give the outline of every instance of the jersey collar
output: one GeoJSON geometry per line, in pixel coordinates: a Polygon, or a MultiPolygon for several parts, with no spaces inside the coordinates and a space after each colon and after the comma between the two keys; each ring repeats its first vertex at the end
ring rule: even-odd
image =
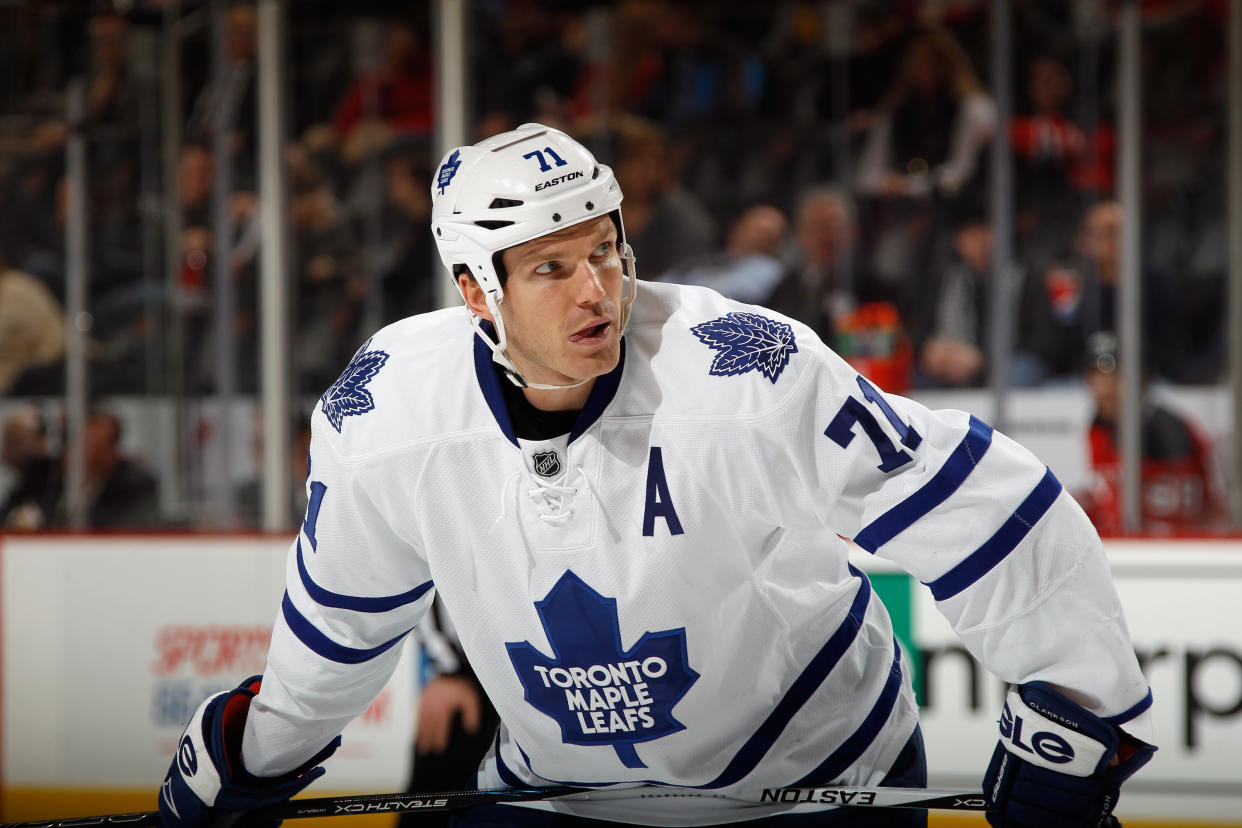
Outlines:
{"type": "MultiPolygon", "coordinates": [[[[497,423],[508,440],[515,445],[519,445],[510,418],[501,387],[501,383],[510,381],[503,376],[500,367],[494,362],[492,351],[477,332],[473,342],[476,376],[485,399],[497,423]]],[[[624,336],[620,343],[620,356],[617,366],[610,372],[597,378],[583,407],[579,413],[569,437],[570,444],[588,429],[602,414],[615,395],[620,383],[626,356],[626,344],[624,336]]],[[[490,323],[483,322],[483,326],[490,329],[490,323]]]]}

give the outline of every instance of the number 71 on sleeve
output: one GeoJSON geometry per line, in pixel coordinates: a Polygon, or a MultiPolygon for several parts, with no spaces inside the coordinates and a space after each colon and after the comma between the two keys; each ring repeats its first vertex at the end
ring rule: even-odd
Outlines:
{"type": "Polygon", "coordinates": [[[877,468],[887,473],[898,469],[912,461],[912,456],[906,451],[897,447],[868,407],[868,403],[877,407],[899,435],[901,444],[912,450],[917,448],[922,439],[915,429],[903,421],[891,407],[878,389],[859,374],[857,381],[867,402],[866,403],[853,396],[849,396],[823,433],[843,448],[847,448],[855,437],[854,424],[860,425],[879,453],[881,461],[877,468]]]}

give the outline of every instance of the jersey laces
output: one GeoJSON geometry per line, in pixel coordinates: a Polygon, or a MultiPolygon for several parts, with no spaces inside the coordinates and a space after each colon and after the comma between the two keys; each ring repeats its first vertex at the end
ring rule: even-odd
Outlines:
{"type": "MultiPolygon", "coordinates": [[[[514,471],[505,481],[501,490],[501,511],[496,522],[504,520],[508,514],[507,504],[510,488],[514,483],[514,494],[517,498],[524,495],[534,503],[537,518],[550,526],[562,526],[571,521],[576,511],[574,505],[575,499],[584,488],[598,501],[599,496],[580,464],[575,466],[553,479],[549,480],[524,472],[514,471]],[[522,488],[525,477],[526,488],[522,488]]],[[[516,503],[515,512],[520,514],[520,503],[516,503]]]]}
{"type": "Polygon", "coordinates": [[[553,526],[561,526],[569,522],[575,514],[574,501],[581,488],[586,488],[591,494],[595,494],[580,464],[552,480],[546,480],[537,476],[533,478],[534,485],[526,490],[526,495],[536,504],[536,515],[543,522],[553,526]]]}

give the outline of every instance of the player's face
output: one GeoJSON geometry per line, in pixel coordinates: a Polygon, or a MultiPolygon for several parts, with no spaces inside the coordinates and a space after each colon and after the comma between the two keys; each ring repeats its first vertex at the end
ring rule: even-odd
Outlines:
{"type": "MultiPolygon", "coordinates": [[[[507,332],[509,353],[519,371],[530,381],[548,384],[567,385],[608,373],[619,361],[623,273],[615,226],[608,217],[600,217],[506,250],[502,259],[508,275],[501,308],[507,332]]],[[[588,384],[572,391],[528,393],[534,403],[548,408],[570,408],[580,406],[590,389],[588,384]]]]}

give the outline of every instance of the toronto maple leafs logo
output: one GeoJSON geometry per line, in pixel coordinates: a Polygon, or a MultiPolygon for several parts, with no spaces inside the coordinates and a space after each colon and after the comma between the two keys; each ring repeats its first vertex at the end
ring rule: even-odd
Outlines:
{"type": "Polygon", "coordinates": [[[379,350],[366,350],[370,344],[369,339],[357,352],[343,373],[321,397],[323,413],[340,434],[344,417],[364,414],[375,408],[373,396],[365,387],[378,373],[389,358],[389,353],[379,350]]]}
{"type": "Polygon", "coordinates": [[[691,330],[702,342],[718,352],[714,357],[709,374],[728,377],[755,369],[774,384],[788,363],[790,355],[798,351],[791,325],[758,314],[742,312],[730,312],[726,316],[694,326],[691,330]]]}
{"type": "Polygon", "coordinates": [[[439,195],[444,195],[446,189],[457,172],[461,164],[460,157],[460,150],[454,150],[439,169],[437,177],[437,183],[439,190],[439,195]]]}
{"type": "Polygon", "coordinates": [[[527,641],[506,643],[510,659],[525,690],[525,700],[559,723],[564,743],[579,745],[607,745],[613,747],[624,764],[632,769],[645,767],[634,746],[685,729],[672,715],[672,710],[699,677],[688,665],[685,628],[645,633],[629,650],[622,649],[616,599],[603,597],[570,570],[566,572],[542,601],[534,602],[553,652],[549,658],[527,641]]]}

